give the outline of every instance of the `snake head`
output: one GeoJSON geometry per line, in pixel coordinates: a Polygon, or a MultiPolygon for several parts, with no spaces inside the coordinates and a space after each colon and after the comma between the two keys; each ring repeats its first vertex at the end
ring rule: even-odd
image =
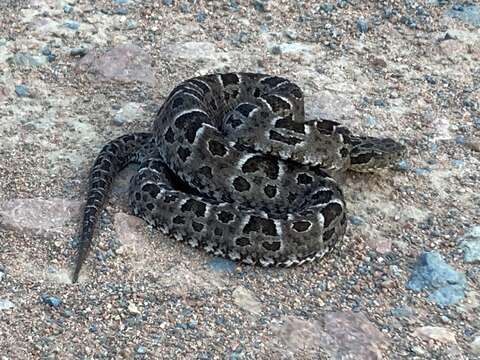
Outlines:
{"type": "Polygon", "coordinates": [[[387,168],[393,166],[406,155],[406,147],[393,139],[387,138],[361,137],[352,137],[351,141],[352,147],[350,154],[350,161],[351,159],[350,169],[354,171],[363,172],[369,172],[377,170],[375,169],[387,168]]]}

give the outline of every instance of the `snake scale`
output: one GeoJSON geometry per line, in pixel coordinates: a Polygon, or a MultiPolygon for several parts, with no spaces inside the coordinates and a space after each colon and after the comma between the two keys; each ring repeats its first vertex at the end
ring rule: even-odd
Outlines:
{"type": "Polygon", "coordinates": [[[185,81],[175,87],[157,113],[151,132],[127,134],[105,144],[91,170],[73,283],[77,281],[82,265],[89,251],[96,224],[116,174],[130,162],[139,162],[141,167],[130,182],[129,203],[134,213],[164,233],[214,254],[247,263],[265,266],[290,266],[323,257],[342,239],[346,228],[346,205],[343,195],[332,174],[344,170],[369,171],[390,165],[403,156],[406,147],[392,139],[356,136],[339,123],[327,120],[305,120],[303,92],[297,85],[283,77],[253,73],[224,73],[196,77],[185,81]]]}

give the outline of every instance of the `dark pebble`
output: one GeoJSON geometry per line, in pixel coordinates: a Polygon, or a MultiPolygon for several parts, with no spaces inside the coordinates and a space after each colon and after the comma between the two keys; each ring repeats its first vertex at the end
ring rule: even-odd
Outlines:
{"type": "Polygon", "coordinates": [[[356,24],[357,30],[361,33],[366,33],[368,30],[368,24],[364,18],[362,17],[361,17],[357,19],[357,23],[356,24]]]}
{"type": "Polygon", "coordinates": [[[207,264],[211,269],[215,271],[219,271],[231,273],[234,272],[236,266],[235,262],[232,261],[224,258],[218,257],[214,257],[209,260],[208,260],[207,264]]]}
{"type": "Polygon", "coordinates": [[[88,53],[88,49],[86,48],[74,48],[70,50],[70,55],[73,56],[78,56],[82,57],[88,53]]]}
{"type": "Polygon", "coordinates": [[[200,23],[204,22],[206,18],[206,13],[203,11],[199,11],[195,16],[195,20],[200,23]]]}
{"type": "Polygon", "coordinates": [[[255,0],[253,1],[253,5],[255,9],[256,10],[261,12],[265,12],[266,10],[266,1],[259,0],[255,0]]]}
{"type": "Polygon", "coordinates": [[[461,145],[465,145],[465,137],[462,135],[460,135],[455,138],[455,143],[461,145]]]}
{"type": "Polygon", "coordinates": [[[191,8],[189,4],[187,3],[181,3],[179,6],[180,11],[183,13],[189,13],[191,12],[191,8]]]}
{"type": "Polygon", "coordinates": [[[124,7],[119,7],[114,10],[114,14],[119,15],[124,15],[128,14],[128,9],[124,7]]]}
{"type": "Polygon", "coordinates": [[[28,96],[28,90],[26,86],[22,84],[20,85],[16,85],[15,88],[15,93],[20,97],[24,97],[28,96]]]}
{"type": "Polygon", "coordinates": [[[51,54],[51,50],[46,46],[44,47],[43,47],[41,51],[42,55],[47,56],[51,54]]]}
{"type": "Polygon", "coordinates": [[[349,220],[350,220],[350,223],[354,225],[359,225],[363,223],[365,221],[362,218],[354,215],[352,215],[349,220]]]}
{"type": "Polygon", "coordinates": [[[162,0],[162,4],[164,5],[171,6],[173,4],[173,0],[162,0]]]}
{"type": "Polygon", "coordinates": [[[430,75],[425,75],[425,77],[424,77],[427,82],[432,85],[434,85],[438,82],[430,75]]]}
{"type": "Polygon", "coordinates": [[[474,116],[472,120],[473,120],[473,124],[475,128],[480,129],[480,117],[478,117],[474,116]]]}
{"type": "Polygon", "coordinates": [[[41,296],[41,298],[42,302],[46,304],[54,307],[58,307],[60,306],[62,302],[61,299],[55,296],[47,295],[45,294],[41,296]]]}
{"type": "Polygon", "coordinates": [[[63,9],[64,13],[68,14],[72,13],[74,8],[73,7],[73,6],[67,4],[65,5],[64,5],[63,9]]]}
{"type": "Polygon", "coordinates": [[[375,99],[373,103],[374,103],[375,106],[380,107],[385,107],[385,105],[386,105],[384,100],[382,99],[375,99]]]}
{"type": "Polygon", "coordinates": [[[325,11],[323,12],[329,13],[333,11],[335,7],[334,6],[333,4],[328,3],[324,3],[322,4],[321,4],[319,8],[321,9],[319,10],[325,11]]]}
{"type": "Polygon", "coordinates": [[[432,171],[432,169],[427,167],[423,167],[421,168],[417,168],[415,169],[415,173],[418,175],[424,175],[428,173],[431,173],[432,171]]]}
{"type": "Polygon", "coordinates": [[[65,20],[64,26],[68,28],[73,30],[77,30],[79,28],[80,24],[80,23],[74,20],[67,20],[66,22],[65,20]]]}
{"type": "Polygon", "coordinates": [[[409,16],[402,16],[400,20],[403,24],[407,25],[408,27],[413,29],[417,28],[417,24],[414,19],[409,16]]]}

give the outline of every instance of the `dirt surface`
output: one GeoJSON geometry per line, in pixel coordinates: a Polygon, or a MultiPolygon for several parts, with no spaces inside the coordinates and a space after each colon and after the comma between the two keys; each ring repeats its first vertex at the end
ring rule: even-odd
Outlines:
{"type": "Polygon", "coordinates": [[[0,359],[480,359],[480,172],[480,6],[475,3],[437,0],[349,1],[215,1],[81,1],[0,1],[0,359]],[[128,213],[125,196],[134,166],[124,171],[102,216],[94,244],[79,284],[72,285],[70,279],[75,253],[80,210],[83,203],[89,167],[105,142],[124,133],[149,129],[156,110],[176,83],[190,77],[218,71],[252,71],[282,75],[298,83],[306,95],[307,118],[321,117],[347,123],[354,132],[396,138],[408,146],[409,154],[397,169],[375,174],[347,174],[343,186],[349,209],[348,231],[340,248],[322,261],[291,269],[263,269],[241,265],[212,256],[162,236],[128,213]],[[424,269],[434,281],[417,291],[408,281],[427,257],[418,257],[425,252],[436,254],[424,269]]]}

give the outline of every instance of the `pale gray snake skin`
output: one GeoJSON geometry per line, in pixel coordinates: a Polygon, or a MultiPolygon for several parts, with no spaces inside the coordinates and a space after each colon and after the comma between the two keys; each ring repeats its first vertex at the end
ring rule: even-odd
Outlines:
{"type": "Polygon", "coordinates": [[[302,90],[297,85],[282,77],[252,73],[227,73],[202,76],[184,81],[172,91],[155,117],[152,132],[128,134],[111,141],[101,151],[92,168],[77,261],[72,281],[77,282],[81,267],[88,253],[98,217],[110,190],[115,175],[130,162],[141,162],[140,170],[130,181],[129,202],[134,214],[178,240],[188,242],[191,246],[203,248],[211,253],[247,263],[265,266],[290,266],[323,257],[342,239],[346,228],[346,204],[341,190],[330,174],[348,169],[366,171],[389,166],[404,155],[405,147],[394,140],[352,135],[348,129],[333,120],[305,120],[302,90]]]}

